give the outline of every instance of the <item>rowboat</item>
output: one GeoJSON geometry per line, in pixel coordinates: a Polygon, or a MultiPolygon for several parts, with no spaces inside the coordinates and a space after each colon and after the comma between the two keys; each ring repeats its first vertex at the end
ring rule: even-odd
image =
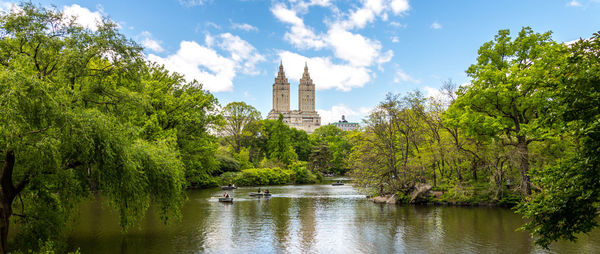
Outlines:
{"type": "Polygon", "coordinates": [[[219,198],[219,202],[233,202],[233,198],[231,197],[227,198],[223,197],[224,198],[219,198]]]}
{"type": "Polygon", "coordinates": [[[226,190],[237,189],[237,187],[233,186],[221,186],[221,190],[226,190]]]}
{"type": "Polygon", "coordinates": [[[269,197],[272,195],[269,193],[255,193],[253,192],[249,194],[250,196],[263,197],[269,197]]]}
{"type": "Polygon", "coordinates": [[[336,182],[337,183],[332,183],[332,186],[339,186],[344,185],[344,183],[336,182]]]}

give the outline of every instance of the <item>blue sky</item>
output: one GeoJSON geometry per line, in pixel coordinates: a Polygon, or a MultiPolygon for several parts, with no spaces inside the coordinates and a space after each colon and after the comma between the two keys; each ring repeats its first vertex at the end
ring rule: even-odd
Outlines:
{"type": "MultiPolygon", "coordinates": [[[[553,40],[565,42],[588,37],[600,30],[600,0],[573,0],[483,1],[479,0],[449,1],[372,0],[358,1],[326,0],[245,1],[223,0],[108,1],[33,1],[45,6],[53,5],[58,9],[77,17],[80,23],[93,29],[96,19],[106,15],[119,24],[122,33],[146,47],[144,51],[148,59],[163,64],[170,70],[182,73],[189,79],[197,79],[218,98],[221,106],[233,101],[242,101],[255,106],[265,117],[272,108],[272,85],[281,59],[291,86],[292,109],[297,109],[297,86],[306,60],[316,88],[316,107],[321,115],[323,124],[338,120],[343,113],[351,121],[359,121],[389,93],[403,93],[417,89],[428,95],[434,95],[441,82],[451,79],[458,84],[470,82],[464,71],[475,62],[477,51],[481,44],[492,39],[499,29],[509,29],[515,34],[524,26],[530,26],[537,32],[553,31],[553,40]]],[[[10,9],[11,2],[0,0],[0,9],[10,9]]]]}

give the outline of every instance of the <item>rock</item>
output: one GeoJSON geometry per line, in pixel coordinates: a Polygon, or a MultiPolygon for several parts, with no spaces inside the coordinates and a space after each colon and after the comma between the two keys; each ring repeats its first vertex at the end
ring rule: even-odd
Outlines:
{"type": "Polygon", "coordinates": [[[397,202],[397,198],[395,194],[393,195],[375,196],[368,199],[375,203],[381,203],[394,204],[397,202]]]}
{"type": "Polygon", "coordinates": [[[410,203],[420,203],[427,202],[428,200],[429,195],[431,191],[432,187],[432,185],[419,183],[415,185],[413,190],[411,191],[410,196],[411,198],[410,203]]]}

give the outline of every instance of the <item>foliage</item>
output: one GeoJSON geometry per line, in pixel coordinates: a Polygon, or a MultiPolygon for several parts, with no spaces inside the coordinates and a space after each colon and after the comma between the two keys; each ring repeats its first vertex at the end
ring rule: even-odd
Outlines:
{"type": "Polygon", "coordinates": [[[588,232],[598,225],[597,219],[598,215],[597,207],[600,201],[600,148],[600,67],[600,34],[596,33],[590,40],[581,40],[569,47],[567,60],[561,63],[558,68],[553,68],[558,72],[553,75],[559,82],[547,84],[555,92],[552,96],[553,100],[546,114],[550,116],[545,123],[558,133],[565,131],[573,135],[579,140],[577,152],[569,156],[564,160],[557,164],[546,167],[535,173],[534,182],[540,186],[541,190],[519,206],[517,210],[530,220],[523,228],[529,230],[536,238],[536,243],[546,248],[551,242],[561,239],[565,239],[573,241],[577,239],[576,234],[588,232]]]}
{"type": "Polygon", "coordinates": [[[269,126],[268,133],[268,138],[266,146],[268,153],[268,158],[272,159],[276,159],[288,166],[292,162],[297,159],[297,155],[294,150],[291,143],[291,138],[289,134],[289,128],[283,123],[282,118],[284,118],[280,115],[279,119],[269,126]]]}
{"type": "Polygon", "coordinates": [[[316,174],[311,172],[307,167],[306,162],[294,162],[288,167],[293,173],[292,177],[292,181],[297,184],[311,184],[319,182],[323,179],[322,178],[321,174],[317,173],[316,174]]]}
{"type": "Polygon", "coordinates": [[[258,121],[260,118],[260,113],[254,107],[243,102],[231,102],[222,109],[222,114],[225,119],[225,123],[222,128],[222,130],[227,136],[226,141],[232,146],[235,153],[239,153],[242,146],[243,139],[252,135],[252,131],[246,129],[246,126],[252,126],[252,123],[258,121]]]}
{"type": "Polygon", "coordinates": [[[309,162],[309,166],[311,170],[323,173],[329,173],[332,166],[331,159],[332,161],[332,155],[329,149],[329,145],[325,142],[320,144],[314,148],[310,155],[309,162]]]}
{"type": "Polygon", "coordinates": [[[239,186],[246,186],[269,185],[277,185],[289,183],[291,181],[291,177],[293,173],[291,170],[276,168],[253,168],[251,169],[246,169],[237,174],[234,179],[234,183],[239,186]]]}
{"type": "Polygon", "coordinates": [[[311,141],[315,147],[327,142],[328,148],[331,152],[331,158],[330,160],[331,164],[329,165],[330,169],[323,169],[326,171],[331,171],[339,175],[343,175],[348,171],[349,167],[347,160],[352,146],[347,136],[349,132],[345,132],[333,125],[326,125],[316,129],[311,135],[311,141]]]}
{"type": "Polygon", "coordinates": [[[217,155],[216,158],[219,163],[219,173],[232,172],[236,172],[240,171],[240,165],[236,159],[226,156],[221,155],[217,155]]]}
{"type": "Polygon", "coordinates": [[[549,98],[549,93],[542,87],[547,83],[554,64],[556,53],[561,50],[561,46],[553,42],[550,37],[550,32],[542,34],[534,33],[530,28],[524,27],[515,39],[511,40],[509,30],[500,30],[493,40],[482,45],[478,52],[477,64],[470,66],[466,73],[472,78],[471,86],[462,87],[458,92],[458,97],[449,110],[447,118],[451,124],[455,124],[461,127],[468,135],[499,140],[506,146],[511,146],[517,148],[518,163],[521,173],[521,189],[526,194],[530,194],[531,190],[529,177],[530,159],[529,143],[545,139],[546,130],[540,127],[538,121],[540,113],[549,98]]]}
{"type": "Polygon", "coordinates": [[[308,161],[310,153],[311,153],[312,147],[311,143],[309,139],[309,136],[305,131],[296,129],[294,128],[290,128],[290,137],[294,151],[297,155],[298,156],[298,160],[303,161],[308,161]]]}
{"type": "Polygon", "coordinates": [[[121,226],[126,229],[142,218],[151,203],[158,207],[157,211],[164,221],[178,218],[180,208],[185,200],[184,188],[189,180],[205,184],[214,180],[210,174],[218,168],[214,156],[217,146],[214,138],[206,132],[219,119],[214,113],[216,99],[195,82],[186,84],[181,76],[169,73],[162,68],[144,61],[140,47],[117,32],[117,25],[106,20],[94,31],[83,28],[65,18],[61,13],[26,3],[18,10],[0,16],[0,80],[0,150],[3,162],[0,218],[1,238],[0,253],[6,252],[9,221],[20,224],[16,244],[35,250],[47,241],[60,241],[62,229],[80,201],[93,195],[102,195],[119,214],[121,226]],[[17,195],[19,204],[13,207],[17,195]]]}

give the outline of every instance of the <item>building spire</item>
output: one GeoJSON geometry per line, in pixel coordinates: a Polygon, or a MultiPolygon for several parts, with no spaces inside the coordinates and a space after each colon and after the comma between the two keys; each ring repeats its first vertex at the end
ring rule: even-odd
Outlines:
{"type": "Polygon", "coordinates": [[[305,62],[304,72],[302,76],[302,80],[303,79],[307,80],[311,78],[310,77],[308,70],[307,63],[305,62]]]}

